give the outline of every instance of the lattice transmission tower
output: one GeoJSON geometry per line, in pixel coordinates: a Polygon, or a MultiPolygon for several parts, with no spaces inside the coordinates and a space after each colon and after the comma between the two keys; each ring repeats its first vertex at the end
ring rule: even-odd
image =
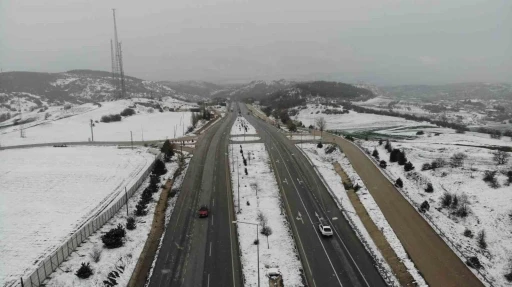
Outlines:
{"type": "Polygon", "coordinates": [[[121,43],[118,41],[118,37],[116,20],[115,9],[111,9],[113,10],[114,32],[114,42],[111,38],[111,48],[112,70],[112,79],[113,85],[115,89],[114,96],[117,99],[126,98],[126,91],[124,75],[123,63],[121,47],[121,43]]]}

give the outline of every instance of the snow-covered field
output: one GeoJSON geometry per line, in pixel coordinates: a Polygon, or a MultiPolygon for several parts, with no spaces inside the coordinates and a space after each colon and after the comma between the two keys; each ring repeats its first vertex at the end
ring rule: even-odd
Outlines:
{"type": "MultiPolygon", "coordinates": [[[[132,132],[134,141],[148,140],[162,140],[182,136],[191,124],[191,112],[160,112],[149,107],[137,105],[137,114],[127,117],[123,117],[121,122],[100,123],[101,116],[112,114],[118,114],[126,108],[135,104],[134,103],[147,101],[147,99],[133,99],[101,103],[101,108],[90,104],[86,104],[82,113],[74,112],[78,115],[54,120],[51,116],[48,120],[40,119],[36,122],[25,125],[25,138],[20,138],[19,126],[8,127],[0,130],[0,144],[4,146],[55,142],[78,141],[88,141],[91,137],[90,119],[95,121],[93,131],[95,141],[130,141],[132,132]],[[37,123],[38,125],[30,127],[37,123]]],[[[176,100],[172,101],[177,105],[176,100]]]]}
{"type": "Polygon", "coordinates": [[[447,107],[454,106],[460,106],[453,110],[448,110],[444,112],[435,113],[425,109],[424,105],[432,105],[432,103],[426,103],[419,101],[406,101],[402,100],[398,101],[393,101],[392,99],[383,97],[377,97],[364,102],[355,102],[354,104],[375,110],[382,111],[393,111],[402,114],[406,114],[427,117],[438,120],[445,119],[451,122],[459,123],[471,126],[472,125],[486,125],[493,123],[492,121],[486,121],[487,116],[484,111],[469,107],[460,107],[462,103],[455,101],[452,102],[442,101],[438,103],[447,107]],[[391,106],[388,104],[392,103],[391,106]]]}
{"type": "Polygon", "coordinates": [[[253,134],[251,135],[257,134],[255,128],[251,125],[249,123],[244,117],[239,116],[235,121],[234,125],[232,127],[230,135],[236,135],[253,134]]]}
{"type": "Polygon", "coordinates": [[[451,145],[463,145],[486,146],[508,146],[512,147],[512,141],[510,137],[503,137],[500,139],[492,139],[489,134],[474,132],[466,132],[463,134],[458,134],[455,130],[447,128],[430,127],[411,127],[409,128],[394,128],[376,131],[374,133],[392,136],[406,136],[412,138],[414,143],[421,143],[442,145],[446,144],[451,145]],[[418,131],[422,131],[424,135],[417,135],[418,131]]]}
{"type": "Polygon", "coordinates": [[[326,120],[326,130],[334,130],[357,131],[382,129],[394,127],[424,126],[431,124],[427,123],[421,123],[401,118],[381,115],[361,113],[351,111],[347,114],[326,114],[320,113],[326,109],[336,109],[334,108],[321,105],[315,106],[317,105],[308,104],[306,109],[303,109],[299,111],[298,115],[294,116],[294,119],[302,122],[307,127],[311,125],[315,126],[315,119],[322,117],[326,120]]]}
{"type": "MultiPolygon", "coordinates": [[[[409,197],[415,205],[419,206],[422,202],[427,201],[430,205],[430,210],[426,213],[426,217],[435,224],[454,247],[466,257],[477,256],[484,267],[483,271],[493,282],[494,286],[509,286],[503,275],[511,272],[512,248],[511,218],[512,186],[507,185],[505,173],[512,170],[512,164],[496,165],[493,159],[493,151],[485,148],[453,146],[449,143],[459,142],[461,137],[470,137],[471,132],[464,135],[454,134],[445,134],[443,142],[435,143],[441,136],[429,138],[424,136],[414,140],[391,141],[392,147],[405,151],[406,157],[416,167],[413,171],[405,172],[402,166],[395,163],[389,163],[385,171],[393,181],[400,177],[403,181],[404,187],[400,190],[409,197]],[[496,177],[499,187],[493,188],[483,181],[484,171],[497,171],[496,177]],[[421,171],[423,163],[430,163],[438,158],[446,161],[446,166],[434,170],[421,171]],[[464,153],[466,157],[461,167],[450,167],[450,158],[456,153],[464,153]],[[458,205],[443,207],[442,198],[446,192],[458,197],[458,205]],[[477,234],[482,231],[486,233],[487,248],[478,247],[477,234]],[[468,217],[462,217],[455,215],[462,206],[468,206],[468,217]],[[431,182],[434,191],[430,193],[425,192],[426,184],[431,182]],[[471,230],[472,237],[463,235],[466,229],[471,230]]],[[[359,144],[371,153],[374,149],[378,151],[380,158],[389,161],[389,153],[377,141],[358,141],[359,144]]],[[[473,141],[483,141],[478,137],[472,136],[473,141]]],[[[484,141],[491,142],[490,138],[484,141]]]]}
{"type": "Polygon", "coordinates": [[[64,241],[78,227],[90,217],[122,192],[125,186],[130,186],[151,163],[155,156],[142,149],[133,150],[108,147],[71,147],[63,148],[44,147],[38,148],[0,151],[0,254],[2,254],[0,262],[0,282],[1,286],[33,270],[36,264],[64,241]]]}
{"type": "MultiPolygon", "coordinates": [[[[333,193],[332,195],[341,206],[348,212],[343,213],[349,217],[356,226],[360,236],[364,237],[364,242],[370,243],[366,247],[372,249],[372,253],[378,255],[375,259],[382,263],[388,274],[392,274],[391,269],[382,256],[379,250],[375,245],[360,219],[356,214],[349,198],[346,190],[342,184],[340,177],[334,169],[333,165],[336,161],[339,163],[354,185],[358,184],[362,188],[356,193],[372,220],[382,232],[397,256],[404,264],[419,286],[427,286],[424,280],[408,256],[401,243],[386,220],[373,198],[358,175],[355,171],[347,158],[338,148],[333,152],[329,154],[325,154],[325,149],[318,149],[315,144],[306,144],[302,145],[297,145],[306,155],[317,169],[333,193]]],[[[391,276],[393,282],[398,286],[400,285],[394,276],[391,276]]]]}
{"type": "MultiPolygon", "coordinates": [[[[279,268],[283,276],[284,286],[303,286],[301,279],[301,264],[297,254],[296,247],[290,229],[280,206],[280,200],[277,182],[269,164],[269,158],[263,143],[255,144],[242,144],[243,152],[247,160],[247,167],[248,175],[245,176],[242,155],[239,151],[239,144],[234,145],[233,150],[234,154],[238,159],[238,166],[235,166],[235,171],[231,173],[232,186],[237,187],[238,183],[237,168],[240,172],[240,202],[241,213],[235,214],[238,221],[260,224],[260,232],[262,227],[258,219],[258,214],[263,214],[268,220],[267,224],[273,232],[268,238],[259,233],[260,279],[264,286],[268,280],[265,275],[269,268],[279,268]]],[[[256,225],[238,224],[238,235],[241,252],[241,259],[246,286],[257,286],[257,246],[253,243],[256,239],[256,225]]],[[[238,191],[233,193],[235,206],[238,210],[238,191]]]]}
{"type": "MultiPolygon", "coordinates": [[[[119,286],[127,286],[144,246],[150,231],[156,205],[162,189],[153,194],[153,200],[147,206],[148,214],[140,217],[134,217],[136,220],[136,230],[126,230],[126,238],[123,246],[115,249],[105,249],[101,240],[101,236],[119,224],[125,226],[127,217],[125,208],[123,208],[99,230],[92,235],[74,252],[67,259],[50,277],[45,283],[45,286],[52,287],[65,287],[69,286],[82,287],[101,287],[105,286],[103,282],[111,271],[117,271],[120,275],[116,280],[119,286]],[[80,279],[74,274],[83,262],[89,262],[93,270],[93,275],[87,279],[80,279]],[[95,250],[100,250],[101,256],[98,262],[94,262],[91,255],[95,250]],[[121,273],[119,270],[119,266],[123,266],[125,270],[121,273]]],[[[142,192],[149,184],[149,177],[129,200],[129,210],[133,212],[142,192]]],[[[166,163],[167,173],[161,177],[161,184],[164,184],[167,178],[171,177],[178,167],[177,162],[166,163]]],[[[174,205],[172,204],[169,209],[172,209],[174,205]]],[[[175,201],[175,197],[171,200],[175,201]]]]}

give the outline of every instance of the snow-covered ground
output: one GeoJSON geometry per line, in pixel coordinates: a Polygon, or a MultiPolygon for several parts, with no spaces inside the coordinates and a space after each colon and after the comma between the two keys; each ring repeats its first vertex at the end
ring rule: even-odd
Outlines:
{"type": "Polygon", "coordinates": [[[292,135],[287,137],[292,140],[296,140],[309,141],[317,139],[317,141],[320,137],[318,136],[314,136],[309,134],[300,135],[296,134],[294,134],[292,135]]]}
{"type": "Polygon", "coordinates": [[[75,230],[93,214],[98,211],[121,193],[125,186],[131,186],[151,163],[155,156],[142,149],[133,150],[108,147],[71,147],[63,148],[44,147],[38,148],[0,151],[0,252],[2,258],[0,262],[0,286],[8,283],[33,270],[39,261],[44,258],[63,242],[75,230]]]}
{"type": "Polygon", "coordinates": [[[231,141],[241,142],[246,141],[255,141],[260,140],[262,139],[258,136],[250,135],[246,135],[248,136],[241,136],[231,137],[231,141]]]}
{"type": "MultiPolygon", "coordinates": [[[[238,166],[231,173],[232,187],[238,187],[237,169],[240,173],[240,205],[241,213],[236,213],[236,219],[243,222],[258,223],[258,214],[263,214],[268,220],[267,224],[273,232],[268,238],[259,233],[260,279],[264,286],[268,280],[265,275],[269,268],[279,268],[283,276],[284,286],[303,286],[301,279],[301,265],[293,238],[284,214],[280,206],[280,199],[277,182],[269,164],[269,158],[263,143],[254,143],[252,144],[242,144],[243,152],[247,160],[247,167],[248,175],[245,176],[242,155],[239,151],[240,144],[233,145],[234,156],[238,157],[238,166]]],[[[246,286],[257,286],[257,246],[253,243],[256,239],[256,225],[238,224],[238,235],[241,252],[241,259],[246,286]]],[[[233,193],[234,197],[235,208],[238,209],[238,191],[233,193]]],[[[237,161],[233,160],[236,166],[237,161]]],[[[260,224],[260,232],[262,227],[260,224]]]]}
{"type": "Polygon", "coordinates": [[[391,136],[406,136],[411,138],[414,143],[424,143],[442,145],[463,145],[486,146],[508,146],[512,147],[512,141],[510,137],[503,137],[500,139],[492,139],[489,134],[474,132],[466,132],[463,134],[458,134],[455,130],[447,128],[429,127],[410,127],[406,128],[394,128],[375,131],[373,132],[376,133],[391,136]],[[422,131],[424,135],[417,135],[418,131],[422,131]]]}
{"type": "MultiPolygon", "coordinates": [[[[141,253],[151,229],[155,208],[162,189],[153,194],[153,200],[147,206],[148,214],[144,216],[138,217],[133,216],[133,212],[142,192],[149,184],[149,177],[129,200],[129,205],[130,215],[136,219],[136,230],[126,230],[126,235],[124,244],[121,248],[111,249],[104,248],[101,240],[101,236],[119,224],[126,226],[126,210],[123,208],[99,230],[89,237],[76,251],[71,254],[65,262],[61,264],[45,283],[45,286],[52,287],[65,287],[69,286],[82,287],[103,287],[108,275],[111,271],[118,271],[120,276],[116,280],[119,286],[127,286],[141,253]],[[93,275],[87,279],[80,279],[75,274],[82,262],[89,262],[93,270],[93,275]],[[99,262],[94,262],[90,255],[95,250],[101,250],[101,256],[99,262]],[[119,272],[118,266],[124,266],[124,273],[119,272]]],[[[167,178],[171,177],[178,167],[177,162],[166,163],[167,173],[161,177],[161,184],[164,184],[167,178]]],[[[174,205],[169,208],[172,210],[174,205]]]]}
{"type": "Polygon", "coordinates": [[[51,116],[48,120],[40,119],[36,126],[29,127],[37,123],[32,123],[25,125],[25,138],[20,138],[19,126],[8,127],[0,130],[0,144],[4,146],[54,142],[79,141],[88,141],[91,137],[90,119],[95,121],[93,131],[95,141],[130,141],[132,132],[134,141],[149,140],[162,140],[182,136],[191,124],[191,112],[171,112],[165,111],[161,113],[153,108],[137,104],[137,114],[124,118],[119,122],[102,123],[100,120],[103,115],[118,114],[126,108],[140,102],[147,102],[147,99],[133,99],[101,103],[101,108],[91,104],[84,105],[85,112],[73,116],[55,120],[51,116]]]}
{"type": "Polygon", "coordinates": [[[382,232],[397,256],[404,264],[419,286],[427,286],[424,280],[421,276],[408,256],[402,245],[391,228],[362,181],[359,176],[352,167],[345,155],[340,152],[338,148],[333,152],[329,154],[325,154],[325,149],[318,149],[315,144],[308,144],[300,145],[296,146],[302,150],[319,172],[326,182],[336,201],[345,212],[344,213],[356,227],[358,235],[363,237],[366,248],[371,249],[374,259],[380,262],[385,269],[386,275],[395,286],[399,286],[398,281],[394,277],[390,267],[385,260],[365,228],[359,217],[357,216],[345,189],[342,183],[341,178],[334,169],[333,163],[338,162],[349,177],[354,185],[358,184],[361,187],[357,194],[360,200],[373,221],[382,232]]]}
{"type": "MultiPolygon", "coordinates": [[[[185,166],[179,176],[175,179],[171,190],[180,190],[185,176],[187,172],[188,168],[192,155],[187,153],[188,152],[182,151],[185,156],[185,166]]],[[[165,234],[167,227],[173,213],[176,202],[179,196],[179,191],[174,198],[168,198],[168,203],[165,215],[165,229],[163,233],[165,234]]],[[[164,237],[163,236],[160,238],[160,242],[157,251],[156,251],[152,265],[148,275],[150,279],[154,269],[163,241],[164,237]]],[[[149,282],[146,282],[145,286],[149,286],[149,282]]]]}
{"type": "Polygon", "coordinates": [[[294,119],[300,121],[307,127],[311,125],[316,126],[315,123],[316,119],[322,117],[326,120],[326,130],[335,130],[356,131],[382,129],[394,127],[418,126],[432,125],[428,123],[421,123],[397,117],[363,113],[358,113],[350,110],[348,114],[325,114],[321,113],[326,109],[342,109],[340,108],[335,108],[322,105],[316,105],[308,104],[306,109],[300,109],[298,115],[292,117],[294,119]]]}
{"type": "MultiPolygon", "coordinates": [[[[435,144],[421,137],[415,140],[391,141],[392,147],[405,151],[406,157],[416,167],[413,171],[405,172],[402,166],[395,163],[389,163],[385,171],[392,180],[402,178],[404,186],[401,190],[417,207],[426,200],[430,205],[430,209],[425,215],[449,241],[452,248],[454,247],[466,257],[477,256],[484,267],[483,271],[493,282],[494,286],[509,286],[503,275],[512,271],[509,263],[512,258],[511,208],[512,196],[512,186],[507,186],[505,172],[512,170],[510,163],[497,166],[493,160],[493,151],[485,148],[465,147],[450,145],[450,143],[459,141],[461,136],[470,137],[470,133],[465,135],[453,134],[447,134],[444,143],[435,144]],[[458,208],[443,207],[441,198],[447,192],[457,196],[459,201],[458,208]],[[436,159],[442,159],[447,162],[446,166],[435,170],[421,171],[423,163],[430,163],[436,159]],[[497,171],[496,177],[499,187],[493,188],[483,181],[484,174],[486,170],[497,171]],[[456,153],[464,153],[467,157],[461,167],[450,167],[450,157],[456,153]],[[477,235],[481,230],[485,231],[488,248],[484,249],[480,248],[477,243],[477,235]],[[465,202],[469,211],[468,217],[460,217],[454,214],[465,202]],[[426,183],[431,183],[434,189],[433,193],[425,193],[426,183]],[[462,235],[466,228],[473,233],[473,238],[462,235]]],[[[357,141],[360,145],[371,153],[374,149],[378,151],[380,158],[389,161],[389,153],[377,141],[357,141]]],[[[478,137],[472,137],[479,141],[478,137]]]]}
{"type": "Polygon", "coordinates": [[[231,133],[229,134],[234,135],[253,134],[257,134],[256,130],[255,129],[244,117],[239,116],[235,121],[234,125],[232,126],[231,133]]]}

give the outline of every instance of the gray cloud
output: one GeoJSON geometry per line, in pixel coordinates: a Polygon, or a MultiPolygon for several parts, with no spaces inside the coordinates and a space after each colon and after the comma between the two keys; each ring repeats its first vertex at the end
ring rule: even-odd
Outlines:
{"type": "Polygon", "coordinates": [[[56,72],[81,68],[110,70],[110,40],[113,36],[111,7],[117,7],[119,37],[123,44],[126,74],[153,80],[180,80],[191,79],[221,81],[286,78],[291,79],[327,79],[353,82],[360,80],[383,84],[441,83],[475,81],[510,81],[512,74],[512,2],[505,0],[387,0],[333,1],[283,0],[234,1],[180,0],[127,1],[117,0],[96,1],[86,0],[1,0],[0,5],[0,67],[4,70],[28,70],[56,72]]]}

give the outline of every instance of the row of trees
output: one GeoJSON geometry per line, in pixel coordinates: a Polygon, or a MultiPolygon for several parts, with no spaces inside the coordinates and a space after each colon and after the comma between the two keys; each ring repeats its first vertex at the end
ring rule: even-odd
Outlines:
{"type": "MultiPolygon", "coordinates": [[[[165,165],[161,160],[157,160],[150,175],[150,183],[141,194],[140,199],[136,206],[135,215],[139,217],[147,214],[147,205],[152,199],[153,194],[159,190],[160,176],[168,172],[165,165]]],[[[126,228],[120,223],[116,226],[100,237],[105,248],[110,249],[118,248],[124,245],[126,234],[126,230],[132,230],[136,229],[136,222],[134,217],[127,217],[126,228]]],[[[81,279],[85,279],[89,277],[94,273],[89,263],[82,263],[80,267],[76,272],[75,275],[81,279]]],[[[167,140],[162,148],[162,152],[167,156],[171,156],[174,154],[173,147],[167,140]]],[[[119,277],[116,271],[109,273],[109,280],[103,282],[108,286],[114,285],[115,279],[112,279],[119,277]]],[[[91,253],[91,257],[94,262],[99,262],[101,255],[101,249],[94,249],[91,253]]]]}
{"type": "Polygon", "coordinates": [[[201,120],[203,120],[207,121],[211,120],[212,116],[210,110],[203,107],[199,112],[193,112],[191,115],[191,120],[192,126],[188,128],[188,132],[191,132],[195,127],[196,129],[197,123],[201,120]]]}

